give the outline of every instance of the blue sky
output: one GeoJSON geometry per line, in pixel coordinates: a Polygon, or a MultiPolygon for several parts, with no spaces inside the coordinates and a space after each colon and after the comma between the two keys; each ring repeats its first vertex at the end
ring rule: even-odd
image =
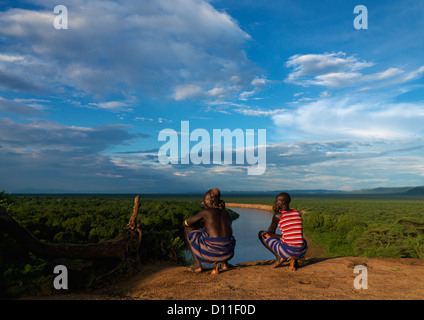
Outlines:
{"type": "Polygon", "coordinates": [[[424,3],[417,1],[257,1],[205,0],[49,1],[2,1],[0,12],[0,188],[8,192],[93,192],[146,193],[202,192],[215,186],[224,191],[315,189],[354,190],[365,188],[424,185],[424,58],[424,3]],[[158,162],[158,149],[165,143],[158,140],[159,131],[169,128],[181,132],[181,121],[189,121],[191,130],[202,128],[211,133],[215,129],[266,129],[266,172],[261,175],[247,175],[248,165],[199,165],[189,164],[163,165],[158,162]],[[68,8],[68,29],[55,29],[53,23],[57,15],[52,11],[60,3],[68,8]],[[368,29],[355,29],[353,23],[358,14],[353,12],[356,5],[365,5],[368,12],[368,29]]]}

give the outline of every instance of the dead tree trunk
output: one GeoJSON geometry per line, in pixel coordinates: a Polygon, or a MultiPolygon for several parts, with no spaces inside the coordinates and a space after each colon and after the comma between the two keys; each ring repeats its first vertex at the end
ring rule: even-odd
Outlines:
{"type": "Polygon", "coordinates": [[[5,209],[0,207],[0,232],[6,232],[16,241],[24,247],[28,251],[42,258],[57,258],[80,259],[86,259],[109,258],[124,260],[130,255],[136,253],[138,259],[138,252],[141,241],[141,237],[142,233],[139,225],[135,224],[140,205],[139,201],[140,195],[137,195],[134,202],[133,212],[127,227],[128,235],[124,238],[108,240],[97,243],[82,244],[64,243],[54,244],[56,243],[45,243],[36,238],[32,233],[22,226],[7,214],[5,209]]]}

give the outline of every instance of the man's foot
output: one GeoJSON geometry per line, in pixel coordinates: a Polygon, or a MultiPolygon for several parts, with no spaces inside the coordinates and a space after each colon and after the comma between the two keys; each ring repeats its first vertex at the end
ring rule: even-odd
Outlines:
{"type": "Polygon", "coordinates": [[[185,268],[186,271],[195,272],[195,273],[199,273],[203,271],[202,267],[198,265],[192,265],[190,266],[185,268]]]}
{"type": "Polygon", "coordinates": [[[278,258],[276,258],[276,259],[272,265],[273,268],[276,268],[280,266],[284,261],[284,259],[280,257],[278,258]]]}
{"type": "Polygon", "coordinates": [[[292,271],[296,271],[298,268],[298,259],[293,257],[289,258],[288,260],[290,263],[289,267],[287,267],[287,270],[292,271]]]}
{"type": "Polygon", "coordinates": [[[211,274],[219,274],[219,267],[220,263],[218,262],[216,263],[214,263],[214,268],[212,270],[211,274]]]}
{"type": "Polygon", "coordinates": [[[229,268],[229,264],[226,262],[222,262],[221,265],[221,267],[223,271],[227,271],[229,268]]]}

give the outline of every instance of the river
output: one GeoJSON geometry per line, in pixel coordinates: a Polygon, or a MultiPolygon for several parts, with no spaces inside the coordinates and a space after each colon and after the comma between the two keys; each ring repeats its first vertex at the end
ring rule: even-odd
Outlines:
{"type": "Polygon", "coordinates": [[[257,235],[260,230],[267,230],[271,222],[272,214],[268,213],[264,211],[255,209],[237,208],[228,207],[232,210],[236,212],[240,215],[239,218],[234,221],[232,225],[233,230],[233,234],[236,240],[236,245],[234,257],[229,261],[232,265],[249,261],[268,260],[275,259],[275,256],[264,247],[259,240],[257,235]]]}

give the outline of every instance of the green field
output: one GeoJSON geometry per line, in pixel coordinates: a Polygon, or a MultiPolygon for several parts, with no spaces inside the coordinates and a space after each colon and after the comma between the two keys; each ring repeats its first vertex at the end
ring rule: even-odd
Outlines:
{"type": "MultiPolygon", "coordinates": [[[[304,212],[304,229],[313,240],[325,248],[326,256],[332,257],[339,256],[414,258],[424,259],[424,197],[408,196],[378,195],[351,195],[335,196],[323,195],[321,196],[306,196],[292,197],[291,207],[304,212]]],[[[228,202],[252,203],[272,205],[274,198],[262,196],[250,196],[247,200],[240,196],[229,197],[228,202]]]]}
{"type": "MultiPolygon", "coordinates": [[[[352,196],[292,196],[291,207],[303,212],[305,233],[325,249],[325,255],[329,257],[342,256],[413,258],[424,259],[424,201],[418,197],[405,197],[356,195],[352,196]]],[[[9,215],[43,241],[52,242],[92,243],[125,236],[125,227],[131,214],[135,195],[11,195],[0,193],[0,206],[6,207],[9,215]]],[[[149,261],[156,259],[170,259],[163,253],[162,246],[181,253],[185,246],[183,239],[181,221],[201,210],[202,195],[142,195],[140,211],[137,221],[142,225],[143,234],[142,261],[149,261]]],[[[53,261],[42,259],[24,251],[8,234],[0,233],[0,297],[14,297],[51,291],[53,261]]],[[[227,202],[249,203],[273,205],[274,195],[251,195],[247,196],[231,194],[222,198],[227,202]]],[[[121,274],[125,274],[124,267],[121,274]]]]}

